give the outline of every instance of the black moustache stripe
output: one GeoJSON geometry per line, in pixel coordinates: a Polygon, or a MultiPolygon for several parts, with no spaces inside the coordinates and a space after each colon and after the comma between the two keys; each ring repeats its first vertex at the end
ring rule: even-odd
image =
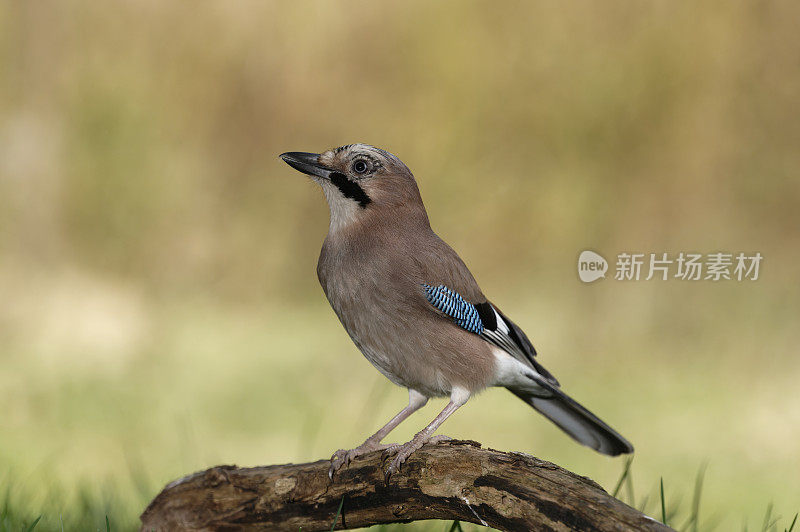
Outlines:
{"type": "Polygon", "coordinates": [[[330,175],[330,180],[342,193],[346,197],[358,202],[361,207],[365,208],[371,201],[363,189],[359,184],[348,179],[344,174],[337,172],[332,172],[330,175]]]}

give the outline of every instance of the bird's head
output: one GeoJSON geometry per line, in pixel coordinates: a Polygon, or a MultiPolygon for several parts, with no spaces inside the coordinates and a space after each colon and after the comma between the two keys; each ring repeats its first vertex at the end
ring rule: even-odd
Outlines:
{"type": "Polygon", "coordinates": [[[283,153],[280,157],[288,164],[297,170],[311,176],[314,181],[321,185],[331,211],[331,229],[338,228],[378,212],[405,211],[424,211],[419,191],[413,175],[401,160],[387,151],[365,144],[350,144],[321,153],[293,152],[283,153]]]}

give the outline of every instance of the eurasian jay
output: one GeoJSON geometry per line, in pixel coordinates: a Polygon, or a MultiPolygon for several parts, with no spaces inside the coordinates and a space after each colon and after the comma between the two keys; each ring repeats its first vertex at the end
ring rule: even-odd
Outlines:
{"type": "Polygon", "coordinates": [[[608,425],[562,391],[557,380],[537,361],[535,349],[524,332],[484,296],[473,276],[455,251],[432,231],[414,176],[394,154],[365,144],[352,144],[321,153],[290,152],[280,155],[287,164],[308,175],[321,186],[330,209],[330,223],[317,266],[318,279],[336,315],[359,350],[390,381],[409,390],[409,404],[355,450],[339,450],[331,457],[330,476],[355,458],[380,448],[395,456],[386,470],[387,478],[398,471],[405,460],[425,443],[443,440],[432,433],[473,395],[490,386],[504,387],[552,421],[576,441],[609,456],[634,452],[631,444],[608,425]],[[433,397],[449,397],[449,404],[422,430],[404,445],[380,444],[387,434],[433,397]]]}

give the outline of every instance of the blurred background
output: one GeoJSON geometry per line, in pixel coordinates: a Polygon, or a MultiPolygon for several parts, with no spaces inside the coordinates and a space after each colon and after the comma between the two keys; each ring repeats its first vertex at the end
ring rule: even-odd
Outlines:
{"type": "MultiPolygon", "coordinates": [[[[636,444],[631,485],[622,494],[654,515],[662,477],[668,508],[690,505],[697,472],[704,467],[701,528],[759,527],[768,506],[789,520],[800,507],[800,327],[800,212],[800,42],[796,36],[800,5],[792,2],[400,2],[156,2],[24,2],[0,2],[0,488],[6,519],[41,519],[43,529],[106,513],[115,528],[136,528],[138,513],[167,481],[216,464],[255,465],[316,460],[359,443],[405,404],[407,392],[390,384],[357,352],[327,304],[314,271],[329,219],[320,190],[276,157],[285,150],[316,151],[354,142],[372,143],[398,155],[415,172],[435,230],[461,254],[488,295],[526,331],[564,387],[636,444]],[[582,249],[594,249],[613,262],[617,252],[760,252],[764,257],[758,281],[578,281],[575,260],[582,249]]],[[[545,458],[613,489],[624,465],[577,445],[504,390],[489,390],[448,421],[442,433],[545,458]]],[[[444,405],[437,400],[392,434],[393,442],[408,439],[444,405]]]]}

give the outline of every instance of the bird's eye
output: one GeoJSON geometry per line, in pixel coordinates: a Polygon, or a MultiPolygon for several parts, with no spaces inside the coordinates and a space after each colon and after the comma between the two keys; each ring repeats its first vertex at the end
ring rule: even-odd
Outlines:
{"type": "Polygon", "coordinates": [[[353,171],[357,174],[362,174],[366,172],[368,168],[368,167],[367,163],[363,160],[359,159],[354,162],[352,166],[353,171]]]}

